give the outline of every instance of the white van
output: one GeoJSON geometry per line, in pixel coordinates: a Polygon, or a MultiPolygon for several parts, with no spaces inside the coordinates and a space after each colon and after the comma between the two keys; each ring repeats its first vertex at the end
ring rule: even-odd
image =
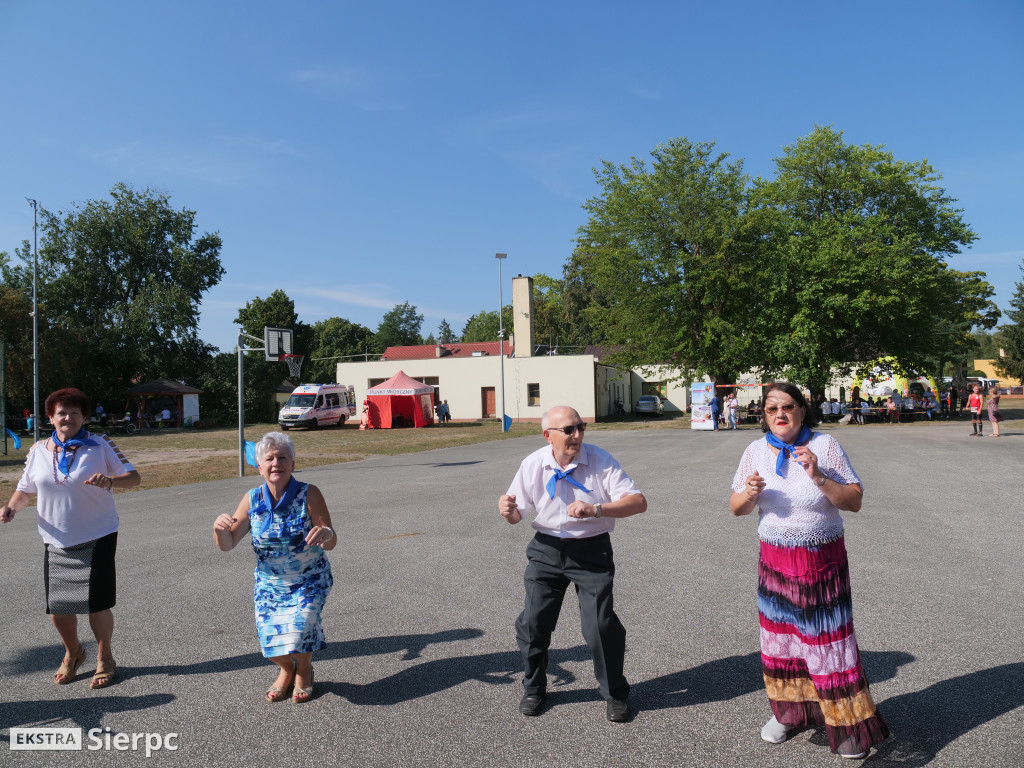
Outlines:
{"type": "Polygon", "coordinates": [[[354,386],[335,384],[304,384],[297,387],[279,412],[278,423],[284,432],[293,427],[306,427],[310,429],[337,424],[342,426],[347,419],[356,415],[355,393],[354,386]]]}

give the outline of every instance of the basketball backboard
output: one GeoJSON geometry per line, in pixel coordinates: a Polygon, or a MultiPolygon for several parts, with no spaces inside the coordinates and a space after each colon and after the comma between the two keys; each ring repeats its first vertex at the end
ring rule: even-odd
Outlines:
{"type": "Polygon", "coordinates": [[[293,354],[293,334],[291,329],[268,327],[264,327],[265,359],[271,362],[277,362],[282,354],[293,354]]]}

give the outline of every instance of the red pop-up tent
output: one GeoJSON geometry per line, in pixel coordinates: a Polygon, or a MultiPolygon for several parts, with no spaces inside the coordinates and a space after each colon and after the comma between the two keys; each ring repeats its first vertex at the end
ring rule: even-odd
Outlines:
{"type": "Polygon", "coordinates": [[[418,428],[434,423],[434,391],[432,386],[424,384],[399,371],[396,375],[376,386],[368,389],[366,393],[369,406],[369,428],[391,428],[402,425],[410,425],[418,428]]]}

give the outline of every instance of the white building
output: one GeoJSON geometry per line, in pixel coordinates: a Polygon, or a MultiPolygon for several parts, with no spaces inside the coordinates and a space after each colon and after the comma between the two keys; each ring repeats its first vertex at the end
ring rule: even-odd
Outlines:
{"type": "MultiPolygon", "coordinates": [[[[534,355],[532,312],[532,278],[520,276],[513,279],[514,333],[511,340],[504,343],[504,387],[505,413],[515,421],[538,422],[546,410],[557,405],[571,405],[588,421],[612,415],[615,401],[619,399],[627,412],[644,390],[644,379],[639,371],[625,372],[600,363],[601,350],[594,348],[580,355],[534,355]]],[[[401,370],[411,377],[434,386],[438,403],[447,399],[453,420],[471,420],[498,418],[502,393],[499,341],[479,343],[390,347],[380,360],[367,362],[344,362],[337,365],[337,382],[354,385],[358,400],[363,400],[367,389],[389,378],[401,370]]],[[[662,384],[651,391],[664,391],[667,412],[685,411],[689,397],[681,384],[662,384]]]]}

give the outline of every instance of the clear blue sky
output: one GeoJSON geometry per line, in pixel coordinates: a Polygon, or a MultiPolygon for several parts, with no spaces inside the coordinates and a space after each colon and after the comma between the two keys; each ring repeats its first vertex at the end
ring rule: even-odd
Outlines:
{"type": "Polygon", "coordinates": [[[174,207],[197,210],[199,231],[220,231],[226,276],[202,304],[201,338],[227,351],[234,346],[236,312],[249,300],[281,288],[294,300],[303,322],[338,316],[375,328],[384,312],[407,300],[426,316],[422,332],[435,332],[444,317],[458,333],[469,315],[498,305],[497,251],[509,253],[503,267],[506,303],[514,274],[560,274],[584,215],[580,205],[597,192],[592,169],[603,161],[626,162],[672,137],[717,141],[719,149],[744,159],[749,173],[769,175],[782,148],[821,124],[833,124],[852,143],[884,144],[902,160],[930,160],[981,239],[950,265],[961,270],[985,270],[1004,309],[1021,274],[1024,149],[1024,2],[751,2],[411,2],[38,2],[0,1],[0,143],[4,156],[0,189],[0,250],[10,253],[31,235],[30,196],[54,212],[107,194],[117,181],[167,192],[174,207]]]}

